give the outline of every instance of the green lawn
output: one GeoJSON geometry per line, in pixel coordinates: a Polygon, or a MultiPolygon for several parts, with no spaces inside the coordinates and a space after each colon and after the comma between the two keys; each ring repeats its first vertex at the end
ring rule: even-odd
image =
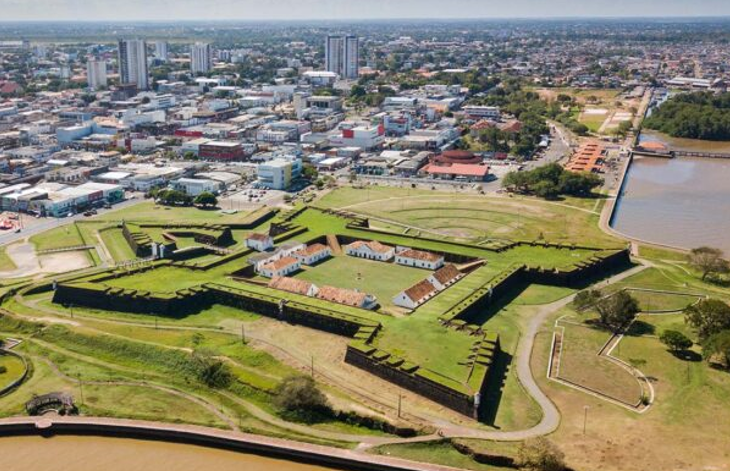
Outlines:
{"type": "Polygon", "coordinates": [[[172,207],[157,205],[151,201],[145,201],[138,204],[100,216],[98,220],[115,221],[123,220],[128,221],[164,223],[218,223],[222,224],[229,223],[244,223],[267,211],[267,209],[260,209],[252,211],[240,211],[233,214],[227,214],[216,209],[210,210],[193,207],[172,207]]]}
{"type": "Polygon", "coordinates": [[[24,371],[24,363],[18,358],[11,355],[4,355],[0,354],[0,366],[5,367],[7,372],[0,373],[0,390],[20,378],[24,371]]]}
{"type": "Polygon", "coordinates": [[[11,271],[17,268],[17,267],[10,257],[8,255],[6,249],[8,248],[5,246],[0,246],[0,271],[11,271]]]}
{"type": "Polygon", "coordinates": [[[363,292],[376,296],[381,306],[387,310],[391,310],[397,307],[392,304],[392,298],[405,289],[428,277],[432,272],[425,270],[402,266],[394,263],[387,263],[362,259],[344,255],[334,257],[313,267],[306,267],[295,277],[309,281],[319,286],[326,285],[349,289],[357,289],[363,292]]]}
{"type": "Polygon", "coordinates": [[[584,112],[580,117],[579,122],[587,126],[591,132],[597,132],[608,117],[610,112],[601,114],[588,114],[584,112]]]}
{"type": "Polygon", "coordinates": [[[371,454],[390,456],[414,461],[437,464],[462,469],[477,471],[493,471],[510,469],[479,463],[470,457],[459,452],[447,442],[425,442],[421,443],[385,445],[374,448],[369,451],[371,454]]]}
{"type": "Polygon", "coordinates": [[[317,204],[324,207],[337,208],[370,216],[379,217],[422,229],[423,235],[449,237],[456,240],[475,241],[486,239],[506,239],[535,240],[541,236],[548,241],[563,243],[567,242],[614,247],[618,242],[598,229],[598,213],[590,210],[595,204],[595,199],[584,199],[579,206],[589,206],[589,208],[574,207],[573,201],[568,201],[564,204],[549,202],[533,198],[484,196],[387,187],[370,187],[363,189],[344,187],[326,195],[317,204]]]}
{"type": "Polygon", "coordinates": [[[121,228],[115,228],[117,227],[104,230],[100,232],[101,237],[104,244],[115,262],[121,262],[135,259],[136,255],[129,245],[124,236],[121,228]]]}
{"type": "Polygon", "coordinates": [[[560,323],[564,329],[562,353],[560,359],[560,366],[559,377],[577,384],[600,392],[612,398],[631,404],[637,404],[641,398],[641,388],[638,382],[629,372],[605,358],[599,357],[598,353],[610,336],[608,332],[587,326],[582,326],[566,323],[560,323]]]}
{"type": "Polygon", "coordinates": [[[69,224],[35,235],[30,238],[30,242],[34,244],[37,251],[48,250],[53,249],[84,245],[84,241],[76,224],[69,224]]]}
{"type": "Polygon", "coordinates": [[[700,300],[696,295],[687,294],[689,295],[633,290],[629,290],[629,294],[637,300],[642,311],[682,311],[688,306],[700,300]]]}

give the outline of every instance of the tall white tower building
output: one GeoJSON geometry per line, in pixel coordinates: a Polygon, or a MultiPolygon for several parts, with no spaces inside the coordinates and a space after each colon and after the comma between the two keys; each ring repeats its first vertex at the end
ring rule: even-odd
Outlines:
{"type": "Polygon", "coordinates": [[[331,35],[327,37],[325,49],[325,67],[327,71],[334,72],[346,79],[357,79],[359,72],[359,39],[355,36],[331,35]]]}
{"type": "Polygon", "coordinates": [[[93,90],[97,90],[101,87],[107,87],[107,67],[105,61],[94,58],[88,60],[87,65],[87,77],[88,87],[93,90]]]}
{"type": "Polygon", "coordinates": [[[149,81],[147,59],[147,50],[146,41],[136,39],[134,40],[120,40],[118,50],[120,80],[122,84],[135,84],[138,90],[145,90],[149,89],[149,81]]]}
{"type": "Polygon", "coordinates": [[[155,41],[155,58],[161,61],[166,62],[168,61],[168,43],[165,41],[155,41]]]}
{"type": "Polygon", "coordinates": [[[210,71],[212,67],[212,56],[210,44],[196,43],[191,48],[191,70],[193,74],[200,73],[206,73],[210,71]]]}

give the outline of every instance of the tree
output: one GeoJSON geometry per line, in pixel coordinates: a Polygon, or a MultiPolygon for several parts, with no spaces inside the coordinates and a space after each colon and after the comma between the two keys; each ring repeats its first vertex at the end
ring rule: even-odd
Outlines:
{"type": "Polygon", "coordinates": [[[625,291],[620,291],[612,295],[603,298],[595,304],[600,316],[600,322],[605,326],[615,332],[619,331],[634,319],[639,310],[638,301],[625,291]]]}
{"type": "Polygon", "coordinates": [[[532,185],[532,190],[536,196],[546,199],[555,199],[560,193],[558,185],[550,181],[546,180],[542,180],[532,185]]]}
{"type": "Polygon", "coordinates": [[[730,330],[723,330],[712,335],[705,340],[702,345],[703,351],[703,357],[709,362],[714,362],[727,368],[730,364],[730,330]]]}
{"type": "Polygon", "coordinates": [[[233,375],[229,365],[220,359],[215,357],[210,351],[203,349],[193,351],[193,358],[197,374],[197,379],[210,388],[220,389],[227,388],[233,381],[233,375]]]}
{"type": "Polygon", "coordinates": [[[703,246],[692,250],[689,255],[689,262],[691,266],[701,272],[703,282],[710,275],[724,274],[730,272],[730,264],[724,258],[724,253],[720,249],[703,246]]]}
{"type": "Polygon", "coordinates": [[[690,339],[682,333],[678,331],[672,330],[665,330],[660,336],[660,341],[664,344],[673,352],[679,352],[684,351],[692,347],[693,343],[691,339],[690,339]]]}
{"type": "Polygon", "coordinates": [[[159,202],[164,205],[187,205],[191,204],[192,198],[188,195],[180,191],[167,189],[169,190],[160,190],[156,196],[159,202]]]}
{"type": "Polygon", "coordinates": [[[194,200],[194,204],[199,206],[208,207],[215,207],[218,203],[217,197],[213,193],[207,192],[203,192],[197,196],[194,200]]]}
{"type": "Polygon", "coordinates": [[[556,445],[541,436],[540,438],[530,439],[522,443],[519,448],[516,463],[520,469],[528,471],[562,471],[566,469],[564,458],[564,453],[558,449],[556,445]]]}
{"type": "Polygon", "coordinates": [[[685,311],[685,321],[694,328],[696,329],[700,340],[704,341],[711,336],[723,330],[730,329],[730,306],[721,300],[711,298],[709,299],[704,299],[697,303],[688,307],[685,311]]]}
{"type": "Polygon", "coordinates": [[[585,310],[594,306],[602,296],[602,293],[598,290],[585,290],[576,294],[573,303],[576,308],[580,311],[585,310]]]}
{"type": "Polygon", "coordinates": [[[300,375],[285,378],[276,388],[274,392],[274,401],[275,405],[285,411],[294,412],[301,412],[318,413],[330,411],[329,401],[319,388],[312,377],[300,375]]]}
{"type": "Polygon", "coordinates": [[[575,196],[589,196],[595,188],[601,186],[604,181],[601,177],[593,173],[585,172],[575,172],[565,171],[560,176],[559,181],[560,193],[575,196]]]}

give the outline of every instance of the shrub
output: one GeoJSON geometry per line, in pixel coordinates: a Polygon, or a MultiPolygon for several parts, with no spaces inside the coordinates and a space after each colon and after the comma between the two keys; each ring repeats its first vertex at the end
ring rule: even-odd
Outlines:
{"type": "Polygon", "coordinates": [[[671,330],[665,330],[660,336],[660,341],[668,347],[671,351],[676,352],[683,351],[689,349],[693,344],[692,340],[679,331],[671,330]]]}
{"type": "Polygon", "coordinates": [[[210,352],[206,350],[195,350],[193,356],[197,372],[197,377],[199,381],[211,388],[222,389],[226,388],[231,385],[233,379],[233,375],[228,364],[217,358],[210,352]]]}
{"type": "Polygon", "coordinates": [[[7,372],[7,368],[4,366],[0,365],[0,374],[3,374],[7,372]]]}
{"type": "Polygon", "coordinates": [[[516,463],[519,468],[528,471],[562,471],[566,469],[564,461],[564,454],[551,442],[546,439],[541,437],[523,442],[518,449],[518,457],[516,463]]]}
{"type": "Polygon", "coordinates": [[[331,408],[328,400],[324,393],[320,390],[312,377],[299,375],[286,378],[278,385],[274,392],[274,402],[276,406],[285,411],[299,413],[314,413],[331,412],[331,408]]]}
{"type": "Polygon", "coordinates": [[[585,290],[578,293],[575,297],[573,303],[576,308],[580,311],[588,309],[594,306],[602,296],[602,293],[598,290],[585,290]]]}

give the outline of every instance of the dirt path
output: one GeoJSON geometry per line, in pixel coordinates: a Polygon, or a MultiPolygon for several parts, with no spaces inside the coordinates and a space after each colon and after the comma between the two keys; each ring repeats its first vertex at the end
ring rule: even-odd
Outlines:
{"type": "Polygon", "coordinates": [[[41,270],[35,251],[34,245],[25,240],[25,241],[7,246],[6,253],[16,266],[15,270],[0,272],[1,278],[18,278],[31,276],[39,274],[41,270]]]}
{"type": "Polygon", "coordinates": [[[239,430],[237,423],[212,404],[195,396],[176,389],[159,385],[144,382],[126,381],[85,381],[69,376],[61,371],[55,363],[49,359],[44,357],[35,357],[47,364],[56,375],[70,382],[86,385],[111,386],[130,386],[150,388],[183,398],[204,408],[213,414],[226,424],[233,430],[239,430]]]}

